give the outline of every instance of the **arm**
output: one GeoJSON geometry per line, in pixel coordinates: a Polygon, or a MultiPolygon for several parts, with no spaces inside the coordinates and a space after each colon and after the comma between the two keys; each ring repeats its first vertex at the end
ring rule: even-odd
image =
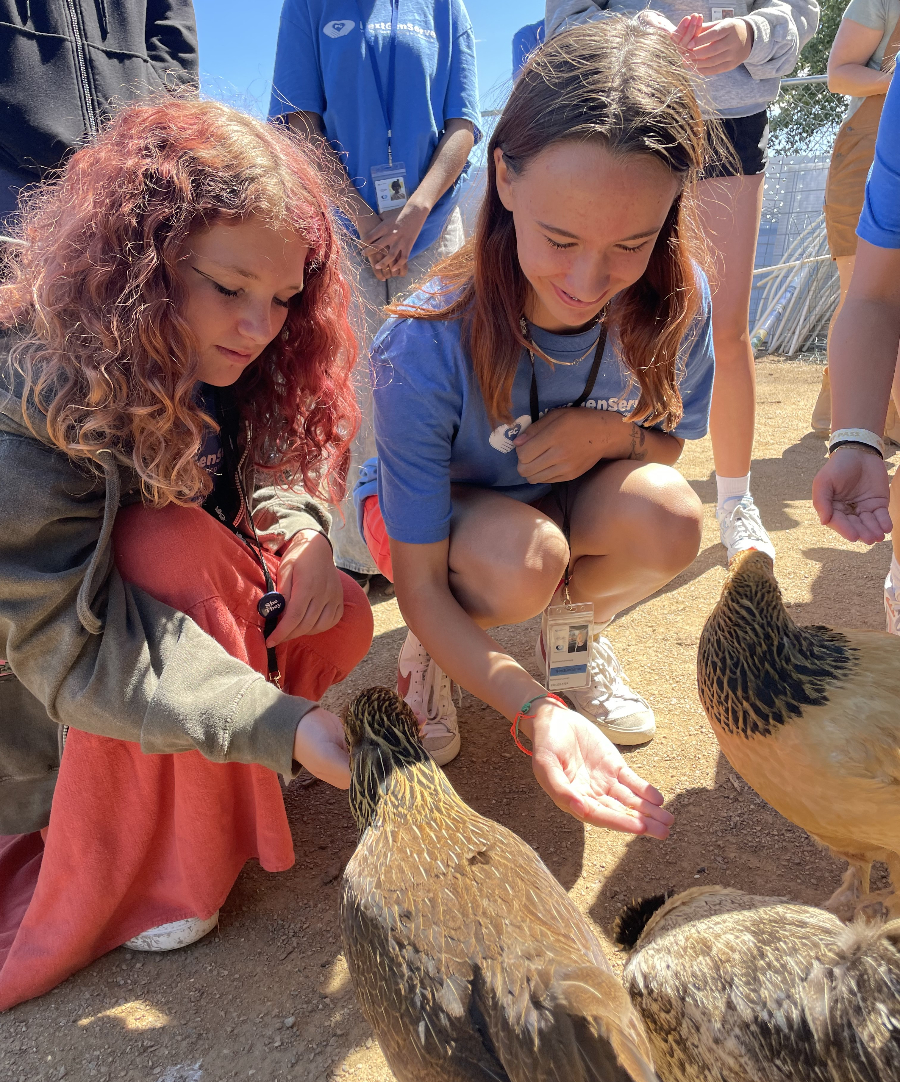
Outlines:
{"type": "Polygon", "coordinates": [[[752,46],[744,65],[752,77],[757,79],[780,78],[789,75],[796,65],[800,51],[814,35],[818,27],[820,10],[817,0],[750,0],[750,14],[743,20],[749,24],[752,35],[752,46]]]}
{"type": "MultiPolygon", "coordinates": [[[[863,428],[879,434],[883,431],[900,336],[900,248],[880,249],[860,238],[849,292],[833,329],[829,351],[829,367],[831,371],[833,431],[843,428],[863,428]]],[[[849,541],[861,540],[873,545],[893,529],[888,511],[889,493],[886,465],[876,454],[849,445],[836,451],[816,476],[813,487],[813,503],[823,525],[828,525],[849,541]]]]}
{"type": "Polygon", "coordinates": [[[338,155],[325,136],[323,121],[321,115],[311,112],[300,111],[287,114],[287,118],[291,128],[313,142],[324,154],[332,183],[341,195],[345,207],[352,219],[361,238],[382,222],[380,216],[370,208],[353,184],[344,165],[338,155]]]}
{"type": "Polygon", "coordinates": [[[171,85],[172,73],[178,84],[199,84],[198,38],[192,0],[147,0],[146,45],[148,57],[164,84],[171,85]]]}
{"type": "MultiPolygon", "coordinates": [[[[532,764],[536,778],[558,807],[585,822],[627,832],[666,838],[673,817],[661,807],[662,795],[628,768],[613,745],[580,715],[544,698],[532,706],[533,719],[522,720],[520,730],[532,741],[534,749],[532,764]]],[[[420,545],[392,542],[391,549],[398,601],[405,620],[437,664],[481,700],[491,705],[511,722],[524,703],[545,694],[545,689],[508,655],[464,611],[451,592],[448,581],[449,541],[420,545]]]]}
{"type": "MultiPolygon", "coordinates": [[[[875,147],[875,158],[866,187],[865,201],[857,232],[859,239],[854,270],[846,300],[833,329],[828,353],[832,378],[833,428],[862,427],[879,434],[883,429],[900,334],[900,143],[896,137],[900,115],[900,82],[894,80],[888,90],[875,147]]],[[[888,483],[885,465],[877,456],[861,448],[845,447],[835,452],[819,472],[813,484],[813,503],[822,523],[831,527],[847,539],[871,544],[880,541],[892,529],[888,506],[888,483]]]]}
{"type": "Polygon", "coordinates": [[[891,74],[867,67],[867,63],[877,48],[883,35],[882,31],[865,26],[845,17],[841,22],[828,59],[828,88],[831,92],[859,97],[886,93],[891,81],[891,74]]]}
{"type": "Polygon", "coordinates": [[[0,594],[0,638],[16,677],[44,704],[51,720],[100,735],[140,743],[144,752],[165,754],[196,749],[213,762],[258,763],[291,777],[300,761],[333,784],[348,784],[347,765],[335,719],[308,700],[284,694],[222,648],[191,619],[123,580],[114,565],[107,538],[105,551],[97,552],[106,519],[104,483],[78,469],[67,457],[27,436],[0,434],[0,580],[6,588],[0,594]]]}
{"type": "Polygon", "coordinates": [[[407,263],[416,240],[428,216],[437,202],[455,182],[464,168],[475,143],[473,122],[455,117],[447,121],[445,130],[436,147],[427,172],[404,206],[397,212],[389,212],[366,232],[361,234],[366,243],[374,248],[386,250],[380,261],[373,263],[374,268],[396,276],[404,276],[407,272],[407,263]]]}

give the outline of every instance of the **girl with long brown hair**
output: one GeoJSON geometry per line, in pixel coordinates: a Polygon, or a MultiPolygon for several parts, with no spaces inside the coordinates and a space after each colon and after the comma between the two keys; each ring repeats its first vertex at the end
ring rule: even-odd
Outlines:
{"type": "Polygon", "coordinates": [[[664,838],[670,821],[658,792],[628,769],[611,742],[637,745],[654,735],[653,711],[626,681],[604,630],[616,613],[658,590],[694,559],[700,544],[700,501],[673,467],[685,440],[706,433],[713,372],[708,288],[695,256],[690,189],[704,154],[704,129],[688,73],[667,35],[622,18],[571,30],[533,54],[514,87],[489,145],[487,189],[474,239],[459,255],[439,266],[435,280],[393,312],[371,355],[378,455],[375,482],[358,490],[364,530],[383,572],[390,569],[410,634],[400,656],[399,682],[438,761],[451,759],[460,746],[450,680],[494,706],[532,740],[535,775],[559,806],[586,821],[664,838]],[[499,649],[486,630],[543,614],[536,650],[542,668],[550,653],[549,672],[540,682],[499,649]],[[569,668],[576,674],[568,693],[572,707],[547,696],[569,668]],[[552,622],[572,613],[567,639],[552,622]],[[569,656],[571,665],[558,665],[553,650],[569,656]]]}
{"type": "Polygon", "coordinates": [[[252,856],[273,872],[291,866],[293,849],[278,777],[291,778],[302,766],[338,787],[350,784],[341,723],[316,701],[366,654],[372,636],[372,613],[359,587],[335,569],[327,537],[328,519],[313,495],[342,496],[348,443],[358,422],[350,376],[356,357],[341,250],[329,213],[333,201],[309,148],[285,133],[217,103],[176,100],[128,108],[47,187],[27,201],[0,287],[0,652],[0,884],[0,1009],[46,990],[105,951],[127,942],[133,949],[164,950],[190,943],[209,931],[243,863],[252,856]]]}

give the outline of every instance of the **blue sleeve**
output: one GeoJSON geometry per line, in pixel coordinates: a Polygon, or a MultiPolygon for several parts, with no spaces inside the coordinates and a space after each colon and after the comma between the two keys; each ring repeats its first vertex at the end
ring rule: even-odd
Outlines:
{"type": "Polygon", "coordinates": [[[685,439],[699,439],[707,435],[714,374],[714,358],[711,315],[712,309],[709,287],[705,275],[701,275],[702,295],[702,306],[694,327],[689,332],[692,340],[684,362],[683,374],[678,383],[683,405],[683,418],[670,434],[685,439]]]}
{"type": "Polygon", "coordinates": [[[323,115],[327,107],[317,46],[318,42],[307,0],[285,0],[282,10],[278,35],[269,114],[270,119],[295,111],[311,112],[323,115]]]}
{"type": "Polygon", "coordinates": [[[451,45],[450,70],[445,100],[443,121],[456,118],[472,121],[476,130],[476,144],[481,138],[481,119],[476,67],[474,31],[466,9],[461,1],[453,5],[453,27],[457,32],[451,45]]]}
{"type": "Polygon", "coordinates": [[[415,319],[390,320],[378,334],[371,352],[371,375],[373,388],[375,432],[378,457],[379,503],[389,538],[418,545],[439,542],[449,537],[451,513],[450,466],[452,446],[462,408],[462,394],[447,354],[453,332],[458,345],[458,330],[452,324],[415,319]]]}
{"type": "Polygon", "coordinates": [[[865,201],[857,229],[858,236],[875,246],[888,249],[900,249],[900,137],[900,79],[893,78],[889,88],[878,129],[874,160],[866,186],[865,201]]]}

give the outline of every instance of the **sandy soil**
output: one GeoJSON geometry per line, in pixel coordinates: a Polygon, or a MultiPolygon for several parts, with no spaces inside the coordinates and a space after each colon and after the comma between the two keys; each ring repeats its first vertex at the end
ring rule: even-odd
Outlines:
{"type": "MultiPolygon", "coordinates": [[[[141,1079],[150,1082],[212,1082],[235,1078],[266,1082],[354,1077],[373,1082],[392,1078],[355,1004],[340,946],[337,910],[339,876],[357,841],[345,795],[320,784],[304,789],[295,782],[285,793],[298,859],[292,871],[274,876],[248,864],[222,911],[219,930],[191,948],[158,956],[116,950],[41,999],[20,1006],[0,1018],[0,1081],[141,1079]]],[[[663,790],[677,823],[666,844],[588,828],[559,813],[533,780],[527,758],[516,752],[501,718],[466,695],[461,713],[464,750],[446,772],[462,795],[475,809],[508,825],[535,848],[581,908],[607,936],[620,906],[634,896],[713,882],[817,904],[837,886],[841,867],[756,797],[723,760],[699,705],[694,681],[697,639],[724,579],[724,557],[714,520],[715,489],[709,440],[689,444],[679,466],[704,501],[706,518],[703,549],[694,564],[664,591],[619,618],[610,635],[631,680],[657,711],[658,735],[650,745],[627,753],[633,767],[663,790]]],[[[752,488],[778,551],[777,573],[794,617],[801,622],[872,628],[882,627],[881,585],[891,558],[888,542],[871,549],[849,545],[819,526],[809,499],[811,481],[823,457],[823,442],[807,431],[821,372],[816,365],[766,362],[759,365],[759,422],[752,488]]],[[[354,692],[373,684],[392,684],[404,627],[395,600],[375,595],[376,637],[372,652],[344,685],[331,691],[328,704],[339,709],[354,692]]],[[[499,629],[497,639],[526,665],[533,665],[534,626],[499,629]]]]}

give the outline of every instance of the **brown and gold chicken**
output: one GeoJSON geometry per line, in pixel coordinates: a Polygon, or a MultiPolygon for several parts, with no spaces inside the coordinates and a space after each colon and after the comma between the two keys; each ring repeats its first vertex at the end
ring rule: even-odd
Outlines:
{"type": "Polygon", "coordinates": [[[750,549],[734,558],[720,598],[701,635],[698,658],[699,696],[726,758],[750,786],[773,807],[851,865],[827,907],[845,916],[877,896],[869,894],[870,866],[875,859],[888,862],[893,887],[882,900],[891,917],[900,915],[900,638],[874,631],[839,631],[820,626],[798,627],[786,611],[769,556],[750,549]]]}
{"type": "Polygon", "coordinates": [[[886,1082],[900,1078],[900,923],[846,926],[831,912],[779,898],[752,896],[718,886],[691,889],[667,901],[662,897],[633,904],[618,918],[617,941],[632,950],[624,971],[625,984],[645,1024],[662,1082],[886,1082]]]}
{"type": "Polygon", "coordinates": [[[352,759],[351,806],[362,837],[344,872],[340,907],[345,956],[363,1013],[374,1030],[391,1069],[401,1082],[651,1082],[656,1079],[643,1027],[608,964],[592,928],[532,849],[512,832],[468,808],[421,745],[415,716],[407,705],[389,689],[375,687],[361,694],[348,710],[344,723],[352,759]]]}

